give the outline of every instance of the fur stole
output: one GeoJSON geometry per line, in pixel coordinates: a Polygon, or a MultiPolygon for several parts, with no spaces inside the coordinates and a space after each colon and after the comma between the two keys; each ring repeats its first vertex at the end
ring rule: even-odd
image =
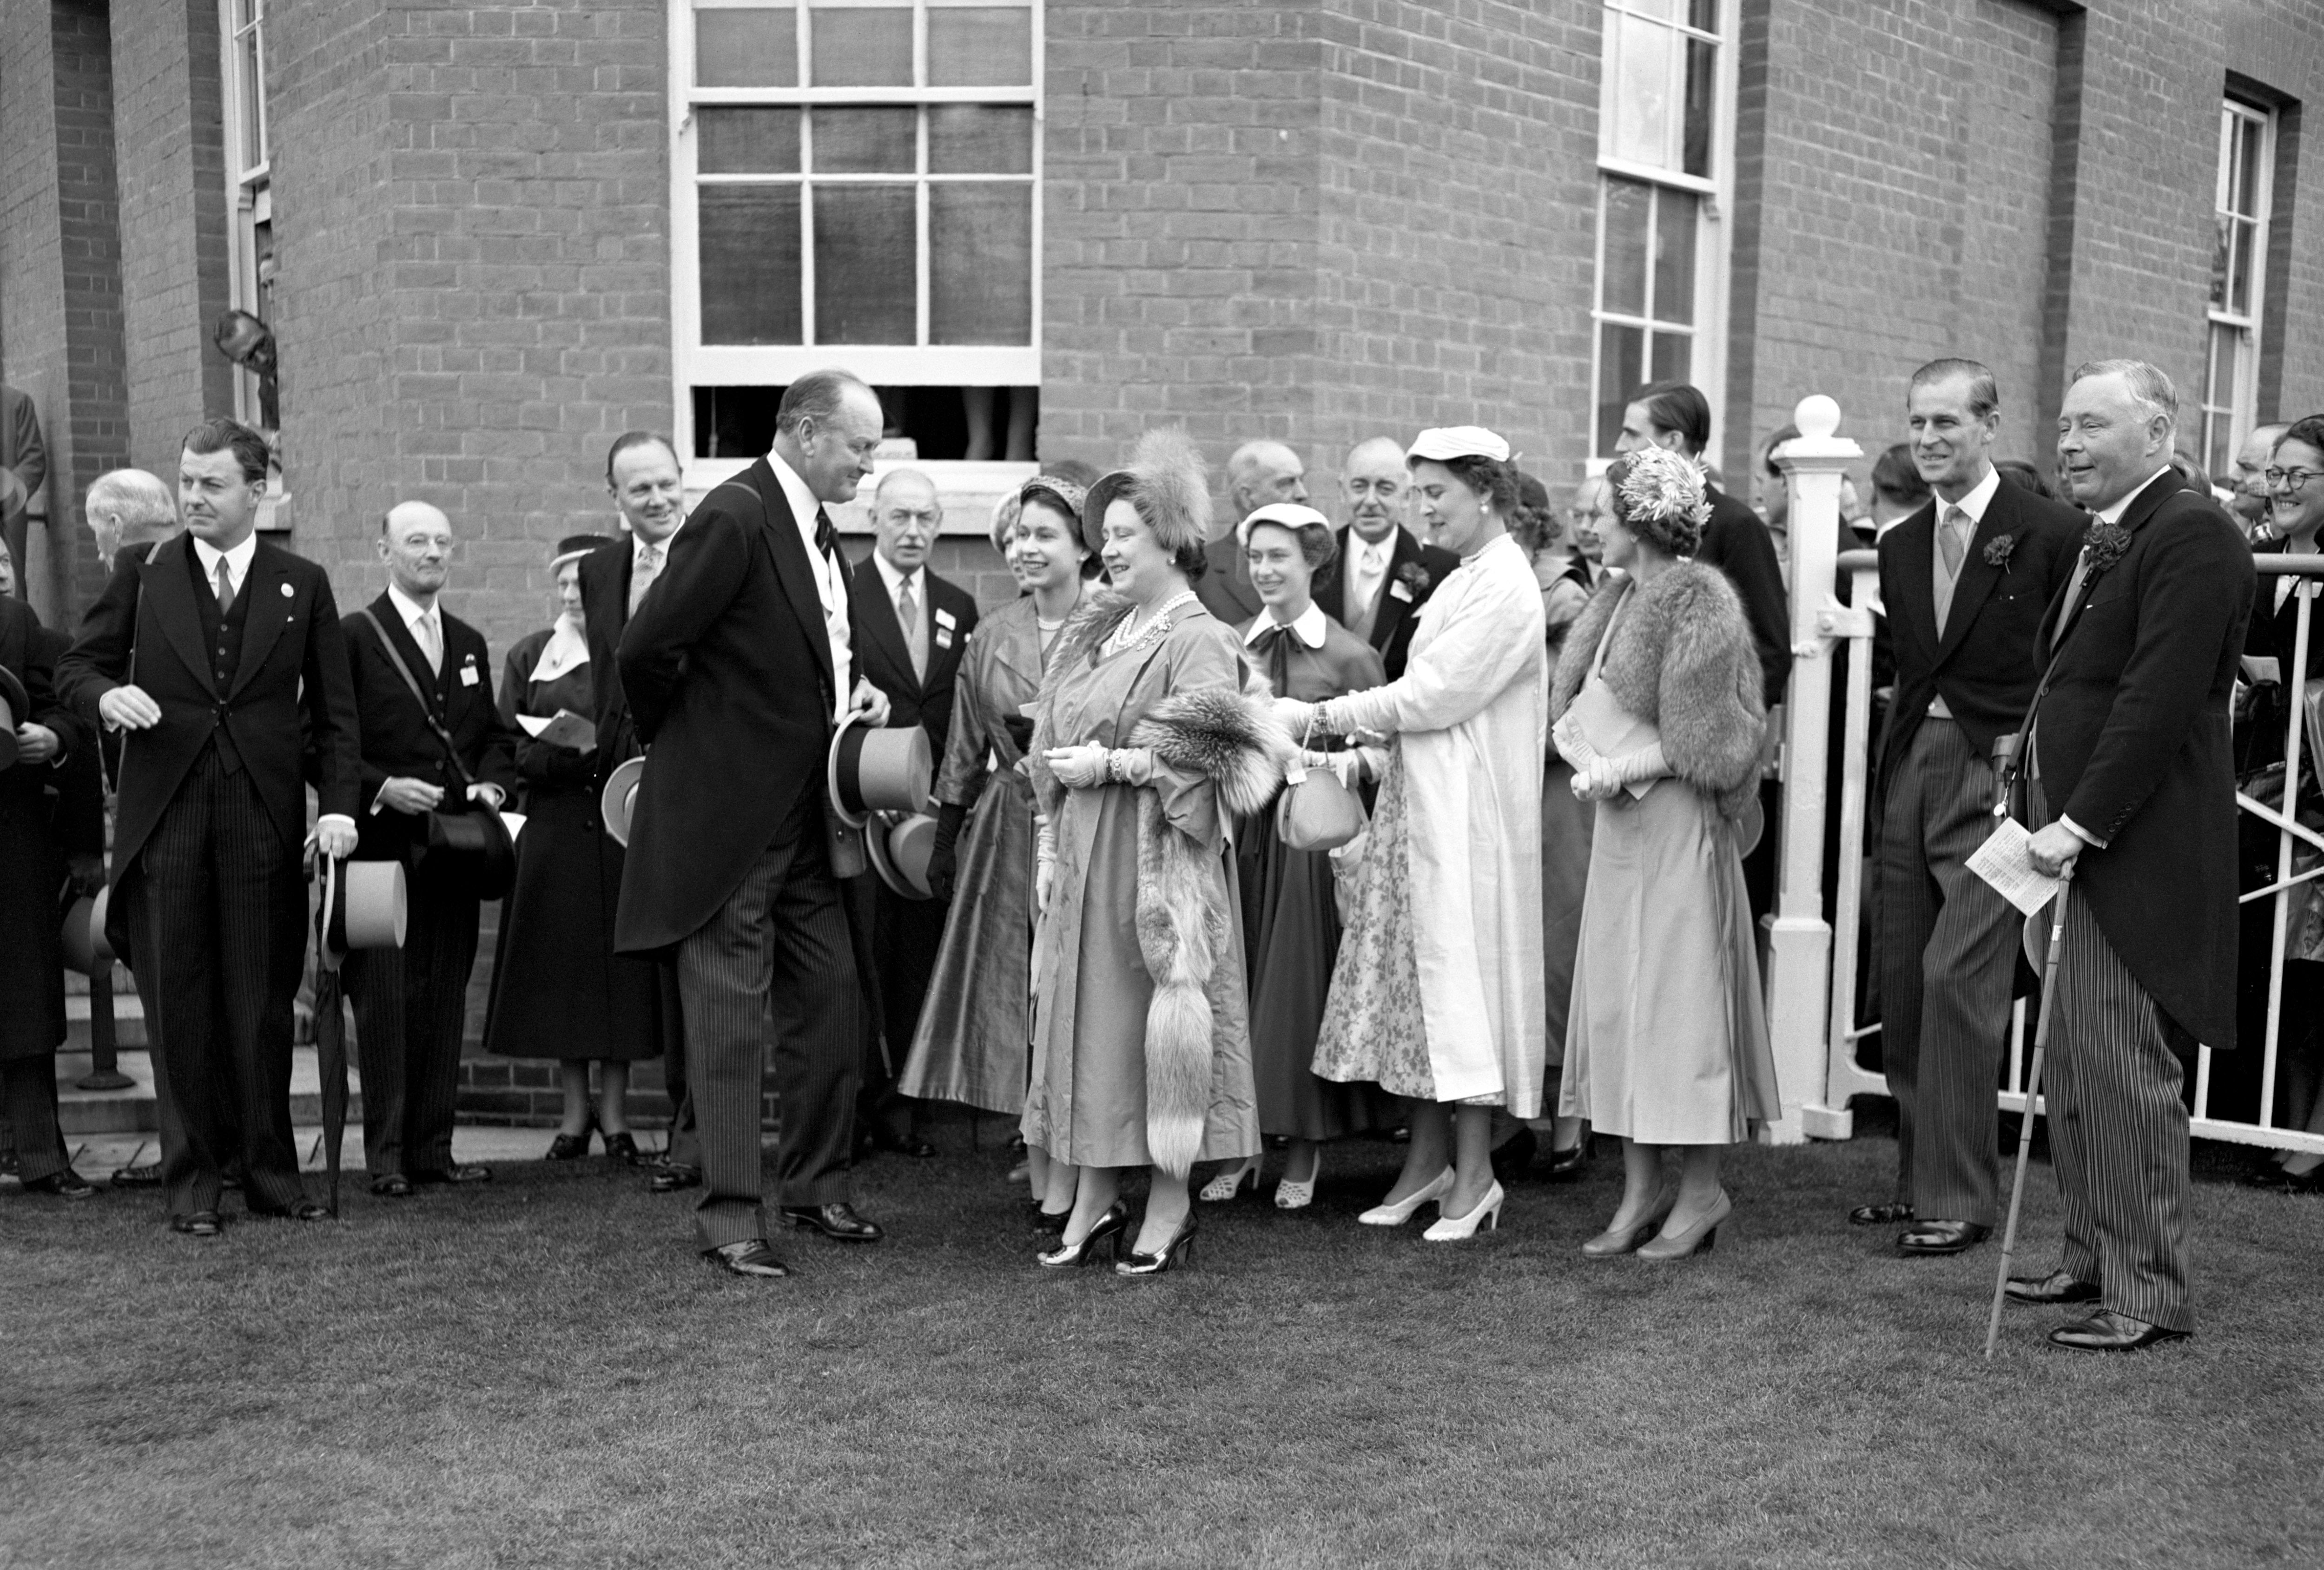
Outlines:
{"type": "MultiPolygon", "coordinates": [[[[1174,1177],[1185,1177],[1201,1150],[1213,1094],[1215,1026],[1208,991],[1220,952],[1234,941],[1231,913],[1215,895],[1217,854],[1165,822],[1158,792],[1139,791],[1139,858],[1135,925],[1144,963],[1154,984],[1145,1037],[1148,1145],[1157,1168],[1174,1177]]],[[[1222,817],[1262,810],[1276,790],[1296,743],[1271,715],[1263,678],[1255,692],[1196,689],[1176,694],[1161,703],[1132,729],[1131,743],[1150,748],[1158,761],[1211,780],[1222,817]]]]}
{"type": "MultiPolygon", "coordinates": [[[[1722,814],[1732,818],[1755,794],[1766,727],[1759,667],[1750,630],[1734,588],[1718,569],[1683,559],[1650,583],[1633,588],[1607,653],[1601,674],[1612,694],[1627,711],[1658,726],[1666,762],[1674,775],[1715,799],[1722,814]]],[[[1551,688],[1552,719],[1563,715],[1581,688],[1622,593],[1621,579],[1601,583],[1567,636],[1551,688]]]]}

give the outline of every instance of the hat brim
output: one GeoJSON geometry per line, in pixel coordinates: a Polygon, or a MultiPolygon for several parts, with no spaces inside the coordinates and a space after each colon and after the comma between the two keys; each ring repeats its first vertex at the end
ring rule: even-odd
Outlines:
{"type": "Polygon", "coordinates": [[[599,805],[601,819],[607,835],[625,849],[629,843],[636,795],[642,777],[644,760],[641,757],[630,759],[618,765],[610,774],[601,794],[599,805]]]}
{"type": "Polygon", "coordinates": [[[861,711],[845,716],[838,728],[826,758],[826,786],[832,808],[844,825],[862,828],[872,814],[882,812],[918,813],[926,809],[935,764],[925,730],[919,726],[874,726],[861,711]]]}
{"type": "Polygon", "coordinates": [[[932,900],[935,894],[927,876],[936,819],[924,812],[906,816],[884,814],[870,825],[864,837],[868,855],[880,880],[899,897],[918,901],[932,900]]]}
{"type": "Polygon", "coordinates": [[[1104,541],[1103,518],[1112,502],[1123,496],[1134,484],[1134,477],[1128,470],[1116,470],[1103,476],[1091,486],[1085,495],[1081,512],[1081,523],[1084,543],[1093,554],[1102,550],[1104,541]]]}

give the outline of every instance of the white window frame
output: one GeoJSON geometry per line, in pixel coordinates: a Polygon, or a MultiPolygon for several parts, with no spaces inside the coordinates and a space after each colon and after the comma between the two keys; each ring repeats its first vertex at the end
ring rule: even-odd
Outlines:
{"type": "MultiPolygon", "coordinates": [[[[264,87],[266,0],[217,0],[227,207],[229,221],[229,304],[262,318],[255,226],[271,222],[271,138],[264,87]],[[257,81],[252,102],[246,101],[239,44],[244,32],[254,35],[257,81]],[[246,115],[258,127],[261,159],[254,165],[244,165],[242,141],[246,115]],[[246,3],[252,20],[241,25],[235,13],[246,3]]],[[[234,369],[237,418],[255,426],[260,414],[256,374],[237,365],[234,369]]]]}
{"type": "Polygon", "coordinates": [[[2220,139],[2215,189],[2215,220],[2252,221],[2248,309],[2236,311],[2231,301],[2208,305],[2203,346],[2200,453],[2207,466],[2215,449],[2212,439],[2215,419],[2226,417],[2229,433],[2222,449],[2232,457],[2257,425],[2258,370],[2273,204],[2273,178],[2278,125],[2277,112],[2229,95],[2221,98],[2220,139]],[[2235,159],[2238,128],[2246,124],[2258,126],[2255,214],[2233,213],[2235,159]],[[2242,334],[2235,385],[2227,389],[2223,402],[2213,381],[2215,364],[2211,340],[2219,328],[2242,334]]]}
{"type": "Polygon", "coordinates": [[[1662,16],[1650,0],[1601,0],[1600,91],[1595,206],[1587,439],[1591,452],[1586,469],[1592,477],[1602,475],[1616,455],[1596,451],[1603,323],[1659,330],[1654,322],[1628,313],[1603,309],[1606,176],[1695,193],[1701,197],[1696,242],[1691,382],[1706,395],[1712,413],[1712,437],[1704,457],[1713,457],[1724,416],[1731,240],[1728,217],[1733,200],[1737,96],[1738,84],[1737,21],[1742,0],[1720,0],[1719,32],[1707,32],[1662,16]],[[1615,81],[1609,60],[1614,17],[1625,13],[1673,27],[1685,36],[1709,42],[1715,48],[1710,177],[1704,178],[1618,158],[1609,154],[1615,81]]]}
{"type": "MultiPolygon", "coordinates": [[[[692,495],[745,468],[751,459],[696,457],[692,393],[696,386],[786,385],[803,374],[836,364],[876,385],[1039,386],[1043,324],[1045,0],[1031,0],[1031,83],[1022,88],[695,88],[696,10],[781,7],[788,0],[669,0],[673,406],[671,428],[692,495]],[[1034,113],[1031,176],[1031,330],[1026,346],[705,345],[701,340],[697,189],[700,183],[800,183],[795,176],[697,176],[696,109],[704,106],[923,106],[948,103],[1028,106],[1034,113]]],[[[988,4],[991,0],[810,0],[814,9],[912,5],[916,77],[926,78],[927,11],[988,4]]],[[[938,462],[917,464],[938,480],[980,485],[1031,476],[1034,464],[938,462]]],[[[800,272],[803,336],[813,337],[814,263],[809,205],[802,203],[800,272]]],[[[799,79],[812,81],[810,3],[797,6],[799,79]]],[[[919,331],[925,336],[927,322],[928,257],[924,245],[918,257],[919,331]]],[[[915,182],[918,175],[847,175],[847,183],[915,182]]],[[[923,234],[928,218],[924,183],[918,214],[923,234]]]]}

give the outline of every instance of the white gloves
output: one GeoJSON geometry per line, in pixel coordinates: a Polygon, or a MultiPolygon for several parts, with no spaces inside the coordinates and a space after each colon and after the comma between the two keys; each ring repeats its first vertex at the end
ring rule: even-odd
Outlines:
{"type": "Polygon", "coordinates": [[[1093,743],[1052,749],[1045,754],[1045,763],[1054,777],[1069,789],[1088,789],[1111,782],[1142,786],[1152,778],[1153,753],[1147,748],[1106,749],[1093,743]]]}
{"type": "Polygon", "coordinates": [[[1045,911],[1048,903],[1056,869],[1056,853],[1054,824],[1047,816],[1036,816],[1037,857],[1036,912],[1045,911]]]}
{"type": "Polygon", "coordinates": [[[1586,769],[1576,769],[1571,787],[1575,797],[1584,802],[1609,799],[1628,784],[1664,777],[1670,772],[1659,742],[1616,759],[1596,754],[1589,760],[1586,769]]]}

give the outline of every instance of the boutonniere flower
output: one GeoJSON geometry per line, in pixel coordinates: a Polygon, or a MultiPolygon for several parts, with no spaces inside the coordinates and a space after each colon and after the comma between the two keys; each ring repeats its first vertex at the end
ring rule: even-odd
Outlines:
{"type": "Polygon", "coordinates": [[[1431,586],[1432,578],[1425,567],[1416,562],[1408,562],[1397,570],[1397,580],[1416,595],[1427,590],[1431,586]]]}
{"type": "Polygon", "coordinates": [[[2118,562],[2128,549],[2131,541],[2130,531],[2118,524],[2098,520],[2090,525],[2086,533],[2084,546],[2088,566],[2088,576],[2096,576],[2118,562]]]}
{"type": "Polygon", "coordinates": [[[2015,534],[2005,533],[1997,536],[1988,542],[1983,553],[1983,559],[1987,565],[2008,571],[2016,544],[2015,534]]]}

